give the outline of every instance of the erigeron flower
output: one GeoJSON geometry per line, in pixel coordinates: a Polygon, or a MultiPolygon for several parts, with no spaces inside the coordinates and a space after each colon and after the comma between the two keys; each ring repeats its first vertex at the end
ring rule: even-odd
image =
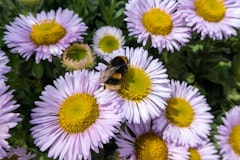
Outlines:
{"type": "Polygon", "coordinates": [[[213,39],[214,40],[220,40],[224,38],[228,38],[234,35],[237,35],[237,30],[235,30],[240,28],[240,4],[238,1],[234,0],[180,0],[179,3],[179,7],[178,11],[182,16],[185,20],[187,26],[192,27],[192,30],[197,32],[201,34],[201,40],[202,40],[207,36],[213,39]]]}
{"type": "Polygon", "coordinates": [[[0,80],[0,159],[1,159],[7,155],[6,150],[10,149],[10,146],[7,140],[7,139],[11,137],[9,130],[17,125],[17,123],[21,121],[21,118],[19,118],[20,113],[14,113],[13,111],[19,107],[19,106],[13,98],[13,90],[8,90],[9,88],[10,87],[5,84],[4,80],[0,80]]]}
{"type": "Polygon", "coordinates": [[[160,116],[153,120],[153,127],[155,130],[163,133],[163,139],[169,142],[172,142],[178,145],[189,147],[194,147],[198,145],[203,139],[207,139],[210,133],[211,127],[210,125],[212,122],[213,117],[209,111],[211,109],[208,104],[205,97],[201,95],[198,89],[190,85],[185,82],[181,82],[173,80],[171,80],[171,97],[167,100],[167,104],[166,108],[164,112],[162,112],[160,116]]]}
{"type": "Polygon", "coordinates": [[[85,44],[74,43],[65,50],[63,54],[62,63],[64,67],[68,70],[72,70],[87,69],[91,68],[94,65],[95,61],[95,57],[94,57],[91,49],[89,45],[85,44]]]}
{"type": "Polygon", "coordinates": [[[4,40],[8,47],[11,48],[13,53],[19,53],[20,55],[28,60],[31,56],[35,55],[35,59],[38,64],[41,60],[45,60],[52,61],[52,56],[60,57],[65,49],[73,42],[83,42],[83,36],[86,32],[87,27],[80,17],[72,11],[68,9],[59,8],[57,11],[52,10],[48,12],[43,11],[39,13],[34,17],[31,13],[26,16],[20,14],[19,17],[16,17],[13,22],[6,26],[7,31],[5,33],[4,40]]]}
{"type": "Polygon", "coordinates": [[[180,50],[181,46],[184,46],[188,42],[191,37],[190,28],[186,27],[186,24],[177,10],[178,4],[176,0],[130,0],[126,5],[126,9],[125,13],[126,17],[125,19],[130,36],[136,37],[138,43],[142,42],[145,47],[150,36],[151,41],[151,45],[153,48],[157,48],[160,52],[164,49],[173,52],[176,50],[180,50]]]}
{"type": "Polygon", "coordinates": [[[218,143],[220,150],[220,154],[222,155],[222,159],[225,160],[239,160],[240,158],[240,114],[240,106],[235,106],[235,107],[230,110],[231,111],[226,112],[226,116],[222,118],[223,124],[218,126],[218,132],[215,136],[218,141],[218,143]]]}
{"type": "Polygon", "coordinates": [[[35,145],[39,147],[42,152],[48,150],[48,157],[55,159],[57,158],[67,160],[74,160],[91,159],[91,150],[98,152],[99,148],[103,148],[103,144],[108,143],[111,138],[115,137],[115,133],[117,133],[122,119],[119,113],[120,99],[115,92],[106,90],[104,91],[99,90],[100,86],[100,75],[98,72],[83,70],[76,70],[78,71],[68,72],[54,81],[54,85],[47,85],[42,93],[40,97],[40,101],[36,101],[35,103],[37,107],[33,109],[31,115],[32,119],[30,122],[33,126],[31,130],[35,145]]]}
{"type": "MultiPolygon", "coordinates": [[[[170,96],[170,88],[168,76],[162,62],[157,59],[153,59],[153,57],[148,55],[148,51],[144,50],[142,47],[138,48],[132,48],[126,47],[126,49],[120,49],[114,52],[110,55],[104,58],[108,62],[112,59],[117,56],[125,56],[128,60],[128,70],[126,74],[123,78],[121,89],[117,93],[121,98],[123,102],[122,107],[122,115],[131,123],[140,123],[141,120],[145,122],[151,119],[159,116],[166,107],[166,101],[170,96]]],[[[100,72],[105,69],[100,69],[99,68],[100,72]]],[[[104,68],[102,64],[100,68],[104,68]]]]}
{"type": "Polygon", "coordinates": [[[94,33],[93,40],[93,50],[96,55],[102,58],[102,57],[106,56],[114,51],[119,49],[122,48],[125,43],[125,39],[121,30],[118,28],[110,26],[104,26],[100,28],[94,33]]]}

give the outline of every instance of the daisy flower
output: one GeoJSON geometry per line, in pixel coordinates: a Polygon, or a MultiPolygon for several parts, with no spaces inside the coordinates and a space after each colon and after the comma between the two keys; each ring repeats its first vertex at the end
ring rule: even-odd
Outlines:
{"type": "Polygon", "coordinates": [[[8,47],[12,48],[12,52],[17,53],[28,60],[32,55],[35,55],[35,59],[38,64],[42,60],[46,60],[51,61],[53,56],[58,56],[59,58],[62,53],[64,49],[68,47],[72,43],[77,41],[80,42],[84,41],[82,36],[87,33],[85,32],[87,27],[80,17],[72,11],[67,9],[62,10],[60,7],[57,11],[52,10],[48,12],[43,11],[39,13],[35,17],[30,13],[28,16],[20,15],[11,22],[10,25],[6,25],[7,30],[5,33],[4,40],[8,47]]]}
{"type": "Polygon", "coordinates": [[[85,69],[91,68],[94,64],[95,57],[93,55],[91,49],[89,45],[85,44],[73,43],[75,44],[73,44],[65,50],[63,54],[63,58],[62,63],[64,67],[68,70],[72,70],[85,69]]]}
{"type": "Polygon", "coordinates": [[[10,67],[6,65],[9,61],[8,57],[6,56],[5,52],[4,52],[0,50],[0,80],[2,80],[6,81],[7,79],[7,78],[4,74],[8,73],[11,69],[10,67]]]}
{"type": "Polygon", "coordinates": [[[210,133],[211,127],[210,125],[212,121],[213,117],[208,111],[211,109],[207,103],[205,97],[199,93],[199,90],[190,85],[188,86],[186,82],[182,82],[171,80],[171,97],[167,101],[167,106],[165,110],[158,118],[154,119],[153,124],[153,128],[158,131],[163,133],[163,139],[176,144],[189,147],[194,147],[204,139],[206,139],[210,133]]]}
{"type": "Polygon", "coordinates": [[[1,159],[6,156],[6,150],[10,148],[9,143],[5,140],[12,136],[9,133],[9,129],[14,128],[21,119],[20,117],[19,119],[19,113],[15,113],[11,112],[13,111],[19,107],[15,100],[12,100],[13,96],[13,90],[9,91],[8,92],[9,86],[6,86],[3,80],[0,80],[0,159],[1,159]]]}
{"type": "Polygon", "coordinates": [[[176,0],[130,0],[126,5],[126,9],[125,13],[127,17],[125,19],[130,36],[136,37],[138,43],[142,42],[144,46],[145,46],[150,36],[152,47],[157,48],[160,52],[164,49],[169,51],[174,52],[174,50],[180,50],[181,46],[184,46],[188,42],[191,37],[190,28],[186,27],[186,24],[177,10],[177,4],[176,0]]]}
{"type": "Polygon", "coordinates": [[[217,151],[212,142],[208,142],[204,140],[198,145],[199,146],[193,147],[188,149],[189,154],[190,152],[190,158],[188,159],[193,160],[219,160],[220,156],[217,153],[217,151]]]}
{"type": "Polygon", "coordinates": [[[122,48],[125,43],[125,39],[121,30],[115,27],[108,26],[104,26],[100,28],[94,33],[93,40],[93,50],[96,55],[100,57],[103,57],[118,49],[122,48]]]}
{"type": "Polygon", "coordinates": [[[31,152],[27,153],[26,149],[25,149],[21,147],[17,147],[15,148],[11,147],[9,151],[7,152],[7,156],[3,159],[7,159],[6,158],[10,160],[12,159],[21,160],[30,160],[34,158],[35,156],[36,158],[36,154],[32,154],[31,152]]]}
{"type": "Polygon", "coordinates": [[[125,129],[121,130],[119,135],[118,135],[116,139],[116,143],[118,147],[119,157],[123,159],[135,160],[139,159],[143,160],[147,159],[154,160],[188,160],[188,156],[189,154],[186,148],[180,146],[176,146],[163,140],[161,134],[154,132],[151,127],[150,121],[149,121],[145,123],[142,122],[138,124],[131,124],[127,123],[125,129]]]}
{"type": "Polygon", "coordinates": [[[223,160],[239,160],[240,158],[240,133],[240,106],[236,106],[226,113],[226,118],[222,117],[223,125],[218,126],[218,134],[215,136],[218,141],[218,144],[220,148],[220,153],[222,156],[223,160]]]}
{"type": "Polygon", "coordinates": [[[220,40],[224,38],[228,38],[233,35],[237,35],[237,32],[236,28],[240,28],[240,3],[235,0],[181,0],[180,2],[178,12],[182,14],[182,16],[185,20],[187,26],[192,27],[192,30],[198,32],[196,33],[201,33],[201,40],[202,40],[207,36],[208,36],[214,40],[220,40]]]}
{"type": "Polygon", "coordinates": [[[32,135],[34,139],[35,145],[39,147],[42,152],[48,150],[48,156],[54,159],[59,158],[60,160],[64,159],[71,160],[91,159],[91,150],[98,152],[99,148],[103,148],[103,144],[108,143],[111,138],[114,137],[120,126],[121,117],[118,113],[117,109],[120,105],[120,100],[115,92],[98,90],[100,85],[100,74],[94,71],[78,70],[73,72],[64,74],[64,77],[60,76],[57,80],[54,81],[54,86],[50,85],[46,86],[40,97],[41,100],[35,102],[37,107],[33,109],[31,114],[32,120],[29,122],[34,125],[31,129],[32,135]]]}
{"type": "MultiPolygon", "coordinates": [[[[123,102],[122,107],[122,113],[124,117],[131,123],[140,123],[140,120],[146,121],[159,116],[161,112],[165,109],[166,101],[170,96],[170,82],[166,73],[166,70],[161,62],[157,59],[153,59],[153,56],[148,57],[148,52],[141,47],[136,49],[127,47],[126,49],[120,49],[116,51],[104,59],[108,62],[112,59],[117,56],[125,56],[128,60],[128,70],[126,74],[123,78],[121,89],[117,91],[123,102]]],[[[104,67],[102,65],[99,70],[102,71],[104,67]]]]}

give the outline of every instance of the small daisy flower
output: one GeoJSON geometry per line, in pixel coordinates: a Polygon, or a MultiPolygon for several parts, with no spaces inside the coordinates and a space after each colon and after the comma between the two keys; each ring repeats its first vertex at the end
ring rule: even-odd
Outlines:
{"type": "Polygon", "coordinates": [[[9,129],[14,128],[17,124],[17,123],[21,121],[21,118],[19,118],[19,113],[15,113],[11,112],[13,111],[19,107],[15,100],[11,100],[13,99],[13,90],[9,91],[8,92],[9,86],[6,86],[3,80],[0,80],[0,159],[1,159],[6,156],[6,150],[10,148],[9,143],[5,140],[12,136],[9,133],[9,129]]]}
{"type": "Polygon", "coordinates": [[[136,37],[138,43],[142,42],[145,47],[149,37],[151,38],[151,43],[152,47],[157,48],[160,52],[164,49],[167,49],[169,51],[174,52],[174,50],[180,50],[181,46],[184,46],[188,42],[191,37],[190,30],[186,25],[180,14],[177,11],[177,4],[176,0],[130,0],[126,5],[126,9],[125,13],[127,17],[125,19],[130,36],[136,37]]]}
{"type": "Polygon", "coordinates": [[[188,147],[194,147],[204,139],[207,139],[211,129],[210,125],[212,121],[213,117],[208,111],[211,109],[207,103],[205,97],[199,93],[199,90],[190,85],[188,86],[186,82],[182,82],[171,80],[171,97],[167,101],[167,105],[166,109],[158,118],[154,119],[153,124],[153,128],[160,132],[163,132],[163,139],[176,144],[188,147]]]}
{"type": "Polygon", "coordinates": [[[120,126],[121,117],[118,113],[117,106],[120,106],[120,100],[115,92],[98,90],[100,86],[100,74],[94,71],[79,70],[69,73],[68,73],[54,81],[54,86],[50,85],[46,86],[40,97],[41,101],[36,101],[35,103],[37,107],[33,109],[31,114],[32,120],[29,122],[34,125],[31,129],[35,144],[39,147],[42,152],[48,150],[48,157],[56,158],[68,160],[87,159],[91,159],[91,150],[98,152],[103,146],[103,144],[108,143],[111,138],[114,137],[120,126]]]}
{"type": "Polygon", "coordinates": [[[10,160],[12,159],[21,160],[30,160],[34,158],[35,156],[36,158],[36,154],[32,154],[31,152],[27,153],[26,149],[22,148],[23,147],[19,147],[13,148],[11,147],[9,151],[7,152],[7,156],[3,159],[7,159],[6,158],[10,160]]]}
{"type": "Polygon", "coordinates": [[[218,126],[218,135],[215,136],[218,141],[218,144],[220,148],[220,153],[222,156],[223,160],[239,160],[240,158],[240,114],[240,106],[235,106],[235,107],[230,110],[230,111],[226,113],[226,118],[222,117],[223,125],[218,126]]]}
{"type": "Polygon", "coordinates": [[[11,68],[10,67],[6,65],[9,61],[8,57],[6,56],[5,52],[4,52],[0,50],[0,80],[2,80],[6,81],[7,79],[7,78],[4,74],[8,73],[9,71],[10,73],[11,68]]]}
{"type": "Polygon", "coordinates": [[[123,130],[120,131],[120,135],[116,137],[116,143],[118,147],[118,149],[117,149],[119,153],[120,159],[136,160],[139,159],[143,160],[147,159],[154,160],[188,160],[188,156],[189,154],[186,148],[180,146],[176,146],[167,142],[163,140],[161,134],[154,132],[151,127],[150,122],[149,120],[148,122],[144,123],[142,122],[138,124],[131,124],[127,123],[127,127],[123,130]]]}
{"type": "Polygon", "coordinates": [[[197,33],[201,33],[201,40],[202,40],[207,36],[208,36],[214,40],[220,40],[224,38],[228,38],[233,35],[237,35],[237,31],[236,28],[240,28],[240,3],[235,0],[181,0],[180,2],[178,12],[182,14],[182,16],[185,20],[187,26],[192,27],[192,31],[197,31],[197,33]]]}
{"type": "Polygon", "coordinates": [[[15,18],[13,22],[6,26],[7,31],[5,33],[4,40],[9,48],[13,48],[11,52],[18,53],[22,56],[28,60],[32,55],[35,55],[35,59],[38,64],[42,60],[46,60],[51,61],[53,56],[60,56],[67,47],[72,43],[77,41],[82,43],[83,39],[82,35],[86,34],[87,27],[80,17],[72,11],[67,9],[62,10],[60,7],[57,11],[52,10],[48,12],[43,11],[40,13],[38,13],[35,18],[31,13],[27,16],[21,15],[19,17],[15,18]]]}
{"type": "Polygon", "coordinates": [[[188,151],[190,154],[190,160],[219,160],[220,157],[217,153],[217,151],[212,142],[202,141],[198,146],[194,147],[188,149],[188,151]]]}
{"type": "Polygon", "coordinates": [[[86,69],[91,68],[94,64],[95,57],[93,55],[90,46],[86,44],[81,44],[75,43],[73,44],[65,50],[63,54],[63,58],[62,63],[64,67],[68,70],[73,70],[86,69]]]}
{"type": "Polygon", "coordinates": [[[103,26],[96,31],[93,37],[93,50],[96,55],[100,57],[103,57],[113,52],[114,51],[119,49],[122,48],[125,43],[125,40],[123,34],[121,30],[115,27],[107,26],[103,26]]]}
{"type": "MultiPolygon", "coordinates": [[[[112,59],[117,56],[125,56],[129,61],[127,74],[123,77],[123,81],[121,87],[118,91],[119,96],[121,97],[123,102],[122,107],[122,112],[124,117],[131,123],[140,123],[140,120],[146,121],[159,116],[161,112],[165,109],[166,101],[170,96],[170,82],[166,73],[166,70],[161,62],[157,59],[153,59],[153,56],[148,57],[148,52],[141,47],[136,49],[127,47],[126,49],[120,49],[116,51],[104,59],[108,62],[112,59]]],[[[102,64],[97,66],[100,68],[104,68],[102,64]]],[[[101,73],[102,70],[103,69],[99,69],[101,73]]]]}

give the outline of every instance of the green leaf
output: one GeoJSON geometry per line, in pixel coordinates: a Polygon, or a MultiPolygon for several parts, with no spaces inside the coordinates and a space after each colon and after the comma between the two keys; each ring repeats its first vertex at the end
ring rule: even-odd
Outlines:
{"type": "Polygon", "coordinates": [[[37,64],[35,64],[32,69],[32,76],[38,79],[42,78],[43,74],[43,67],[41,63],[37,64]]]}
{"type": "Polygon", "coordinates": [[[209,70],[207,74],[203,75],[203,77],[204,77],[210,81],[216,83],[221,84],[223,85],[227,79],[228,79],[230,75],[231,61],[227,61],[227,62],[220,61],[217,65],[212,68],[209,68],[209,70]]]}
{"type": "Polygon", "coordinates": [[[183,80],[190,84],[192,84],[195,80],[195,75],[190,72],[186,72],[185,74],[184,72],[183,79],[183,80]]]}
{"type": "Polygon", "coordinates": [[[236,54],[233,58],[232,64],[233,72],[236,77],[237,80],[240,81],[240,54],[236,54]]]}

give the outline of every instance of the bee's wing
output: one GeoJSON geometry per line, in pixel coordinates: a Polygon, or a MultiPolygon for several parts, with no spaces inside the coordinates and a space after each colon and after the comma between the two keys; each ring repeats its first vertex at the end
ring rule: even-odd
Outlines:
{"type": "Polygon", "coordinates": [[[122,66],[112,66],[114,67],[111,66],[109,67],[107,67],[102,73],[100,77],[101,82],[106,82],[109,78],[110,80],[111,76],[122,66]]]}

